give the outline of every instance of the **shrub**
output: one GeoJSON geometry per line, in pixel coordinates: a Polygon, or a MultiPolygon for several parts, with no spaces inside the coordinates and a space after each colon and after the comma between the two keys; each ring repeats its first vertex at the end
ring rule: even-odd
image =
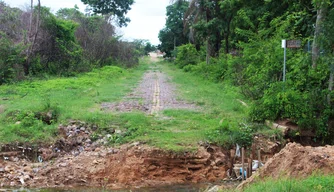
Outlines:
{"type": "Polygon", "coordinates": [[[190,44],[186,44],[177,48],[177,56],[175,62],[180,68],[183,68],[188,65],[195,65],[198,63],[199,57],[198,53],[194,45],[190,44]]]}
{"type": "Polygon", "coordinates": [[[255,131],[252,126],[243,123],[239,124],[233,123],[226,120],[223,120],[220,125],[216,128],[212,130],[207,132],[207,137],[209,141],[223,146],[225,147],[229,147],[233,145],[238,144],[241,146],[250,146],[252,142],[253,136],[253,134],[255,131]]]}
{"type": "Polygon", "coordinates": [[[193,67],[189,67],[187,66],[192,66],[194,65],[190,65],[186,66],[186,69],[184,68],[183,67],[184,71],[188,70],[193,72],[198,75],[203,77],[205,79],[212,80],[210,81],[216,82],[220,82],[224,79],[226,72],[226,65],[225,60],[220,60],[212,58],[210,64],[206,64],[206,62],[201,62],[195,66],[193,67]],[[191,70],[188,69],[190,68],[191,70]]]}
{"type": "Polygon", "coordinates": [[[17,80],[22,78],[23,68],[22,70],[22,65],[24,61],[24,57],[21,53],[24,47],[20,44],[15,44],[9,39],[7,35],[1,32],[0,33],[0,85],[4,83],[8,83],[14,80],[17,80]]]}

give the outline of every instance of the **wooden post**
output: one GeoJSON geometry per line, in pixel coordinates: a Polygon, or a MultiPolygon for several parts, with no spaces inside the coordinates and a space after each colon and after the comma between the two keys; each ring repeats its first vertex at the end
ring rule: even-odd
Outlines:
{"type": "Polygon", "coordinates": [[[236,150],[232,149],[230,151],[230,167],[229,165],[230,169],[230,176],[232,176],[234,172],[234,165],[235,155],[235,151],[236,150]]]}
{"type": "Polygon", "coordinates": [[[252,176],[252,158],[248,158],[248,163],[247,176],[248,178],[252,176]]]}
{"type": "Polygon", "coordinates": [[[256,159],[256,154],[257,152],[255,144],[253,143],[251,147],[251,158],[252,160],[256,159]]]}
{"type": "Polygon", "coordinates": [[[259,166],[259,168],[262,162],[261,161],[261,150],[259,148],[258,152],[258,156],[259,166]]]}
{"type": "Polygon", "coordinates": [[[242,171],[241,176],[242,174],[242,180],[245,180],[245,174],[244,176],[245,167],[244,162],[245,160],[244,147],[242,147],[242,154],[241,152],[242,158],[242,171]]]}

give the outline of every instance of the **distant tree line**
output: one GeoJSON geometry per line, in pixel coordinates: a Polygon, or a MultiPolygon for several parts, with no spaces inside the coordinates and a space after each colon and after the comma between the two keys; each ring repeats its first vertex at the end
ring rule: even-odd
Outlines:
{"type": "Polygon", "coordinates": [[[220,82],[232,84],[239,87],[246,98],[252,100],[253,104],[250,111],[250,120],[261,122],[267,119],[272,120],[288,119],[298,125],[300,129],[309,130],[316,134],[315,140],[327,143],[334,143],[334,96],[333,92],[334,70],[334,3],[330,0],[294,0],[284,1],[262,0],[177,0],[167,7],[167,15],[166,24],[159,34],[160,43],[159,48],[165,52],[167,57],[176,57],[175,64],[186,71],[200,74],[205,78],[220,82]],[[282,82],[283,78],[283,50],[281,46],[281,39],[295,39],[301,41],[301,47],[296,49],[287,49],[287,57],[286,82],[282,82]]]}
{"type": "MultiPolygon", "coordinates": [[[[103,14],[98,14],[98,7],[94,8],[97,13],[87,14],[81,13],[77,7],[60,9],[56,14],[51,13],[49,8],[41,6],[40,0],[35,7],[32,6],[27,12],[16,8],[11,8],[2,1],[0,1],[0,84],[13,82],[25,79],[26,77],[55,75],[60,76],[70,76],[80,72],[90,71],[91,69],[108,65],[118,65],[126,67],[131,67],[137,65],[139,57],[146,54],[146,46],[154,47],[148,41],[142,40],[137,40],[133,42],[121,41],[121,37],[116,35],[115,28],[110,19],[114,14],[109,12],[116,7],[103,10],[103,14]]],[[[117,18],[117,22],[121,26],[126,25],[129,20],[123,16],[129,9],[133,1],[127,1],[129,4],[122,3],[123,11],[118,12],[117,18]]],[[[84,1],[87,3],[95,3],[88,1],[84,1]]]]}

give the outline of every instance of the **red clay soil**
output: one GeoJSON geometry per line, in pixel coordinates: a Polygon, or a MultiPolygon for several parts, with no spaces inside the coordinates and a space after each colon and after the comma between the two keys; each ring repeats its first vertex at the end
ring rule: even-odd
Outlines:
{"type": "Polygon", "coordinates": [[[251,177],[241,184],[240,184],[238,188],[241,189],[247,185],[259,181],[264,178],[270,177],[275,178],[283,177],[302,178],[309,176],[316,172],[319,172],[323,174],[334,174],[334,146],[315,147],[307,146],[303,146],[299,144],[295,143],[288,143],[281,151],[273,156],[273,158],[269,159],[264,166],[251,177]]]}
{"type": "Polygon", "coordinates": [[[15,162],[0,160],[0,181],[1,187],[12,186],[17,187],[21,186],[30,187],[67,187],[82,186],[115,188],[157,186],[158,185],[189,183],[194,183],[219,180],[224,178],[226,173],[228,158],[219,148],[211,148],[208,150],[201,146],[195,154],[185,153],[179,154],[171,153],[143,145],[126,145],[119,149],[105,148],[97,148],[93,151],[84,151],[77,155],[68,154],[43,163],[32,163],[25,160],[19,160],[15,162]]]}

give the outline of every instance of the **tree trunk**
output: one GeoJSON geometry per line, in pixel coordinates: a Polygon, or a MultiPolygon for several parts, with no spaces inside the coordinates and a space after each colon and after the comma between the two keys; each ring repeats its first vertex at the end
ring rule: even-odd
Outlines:
{"type": "Polygon", "coordinates": [[[225,36],[225,53],[228,54],[229,52],[229,43],[230,29],[230,25],[233,17],[231,16],[228,20],[226,33],[225,36]]]}
{"type": "MultiPolygon", "coordinates": [[[[33,16],[34,9],[33,8],[33,0],[31,0],[31,4],[30,9],[31,7],[30,13],[30,17],[29,30],[26,38],[25,39],[25,45],[31,43],[31,37],[33,36],[32,32],[33,16]]],[[[29,64],[30,50],[31,44],[27,49],[25,53],[26,53],[27,57],[25,58],[27,58],[24,64],[23,63],[24,74],[27,75],[29,74],[29,64]]]]}
{"type": "Polygon", "coordinates": [[[34,33],[33,41],[31,47],[31,51],[33,50],[36,40],[39,30],[40,20],[40,11],[41,5],[40,0],[38,0],[38,12],[36,22],[35,35],[34,33]]]}
{"type": "Polygon", "coordinates": [[[330,71],[329,85],[328,88],[329,92],[327,96],[327,101],[328,105],[331,105],[331,93],[333,90],[334,73],[334,64],[331,64],[330,71]]]}
{"type": "Polygon", "coordinates": [[[31,55],[33,51],[34,46],[36,42],[36,39],[38,34],[40,22],[40,11],[41,5],[40,0],[38,0],[38,12],[36,21],[36,25],[34,34],[32,34],[32,24],[33,6],[33,0],[31,0],[32,11],[31,15],[30,32],[30,37],[34,38],[31,41],[29,40],[31,44],[28,49],[27,57],[26,61],[24,65],[24,69],[25,75],[28,75],[30,70],[31,55]]]}
{"type": "Polygon", "coordinates": [[[175,54],[176,46],[176,35],[174,33],[174,52],[175,54]]]}
{"type": "MultiPolygon", "coordinates": [[[[210,49],[210,45],[209,34],[206,38],[206,64],[209,64],[210,62],[210,53],[211,55],[210,49]]],[[[206,9],[206,24],[208,24],[209,18],[209,11],[207,7],[206,9]]]]}
{"type": "Polygon", "coordinates": [[[30,19],[29,34],[29,39],[32,35],[32,28],[33,14],[33,0],[31,0],[31,10],[30,19]]]}
{"type": "Polygon", "coordinates": [[[207,43],[206,48],[206,64],[209,64],[210,62],[210,46],[209,39],[207,36],[207,40],[206,45],[207,43]]]}
{"type": "Polygon", "coordinates": [[[319,57],[320,51],[319,37],[322,29],[322,23],[324,19],[325,10],[324,6],[319,6],[319,7],[317,11],[316,25],[315,27],[314,38],[312,46],[312,67],[315,68],[317,67],[317,61],[319,57]]]}

